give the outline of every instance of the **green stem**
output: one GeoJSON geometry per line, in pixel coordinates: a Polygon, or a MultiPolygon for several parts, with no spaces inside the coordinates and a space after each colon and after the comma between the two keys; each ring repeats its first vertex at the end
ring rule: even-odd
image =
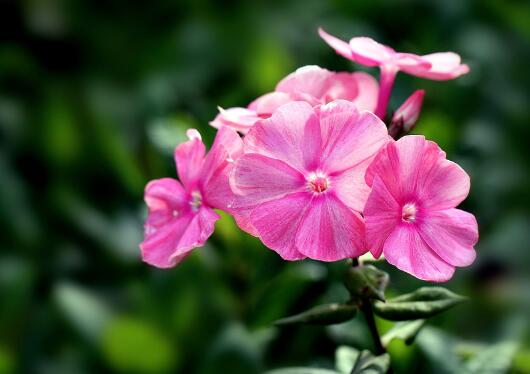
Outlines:
{"type": "Polygon", "coordinates": [[[386,350],[382,344],[380,336],[377,329],[374,317],[373,309],[370,300],[364,299],[362,302],[360,309],[364,316],[369,328],[370,333],[374,342],[375,352],[378,356],[379,355],[386,353],[386,350]]]}

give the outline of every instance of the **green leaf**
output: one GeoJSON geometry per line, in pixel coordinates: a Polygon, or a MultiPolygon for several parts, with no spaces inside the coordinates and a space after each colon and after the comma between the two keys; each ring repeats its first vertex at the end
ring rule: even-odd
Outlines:
{"type": "Polygon", "coordinates": [[[510,368],[518,346],[513,342],[502,342],[488,347],[481,351],[467,362],[465,366],[466,370],[465,372],[471,374],[500,374],[507,373],[510,368]]]}
{"type": "Polygon", "coordinates": [[[413,320],[427,318],[443,312],[460,303],[466,300],[466,298],[456,294],[442,287],[423,287],[411,293],[399,296],[385,303],[377,301],[374,304],[374,312],[379,316],[388,320],[397,321],[413,320]]]}
{"type": "Polygon", "coordinates": [[[99,339],[108,321],[112,316],[112,311],[98,295],[78,286],[68,283],[60,283],[54,290],[54,298],[61,311],[79,333],[89,340],[94,341],[99,339]]]}
{"type": "Polygon", "coordinates": [[[382,342],[385,347],[387,347],[393,339],[399,339],[404,341],[408,346],[412,343],[421,329],[424,325],[426,321],[425,319],[418,319],[420,320],[405,321],[399,322],[388,331],[382,338],[382,342]]]}
{"type": "Polygon", "coordinates": [[[280,319],[275,322],[275,325],[281,326],[286,325],[305,324],[328,325],[341,323],[349,320],[353,318],[357,311],[357,306],[346,304],[333,303],[318,306],[296,315],[280,319]]]}
{"type": "Polygon", "coordinates": [[[264,374],[342,374],[338,372],[331,370],[318,368],[304,367],[294,367],[292,368],[283,368],[265,372],[264,374]]]}
{"type": "Polygon", "coordinates": [[[349,268],[346,275],[345,284],[351,295],[356,297],[376,299],[376,300],[385,301],[384,292],[389,280],[389,276],[386,272],[382,271],[371,265],[367,265],[363,266],[358,266],[349,268]]]}
{"type": "Polygon", "coordinates": [[[366,350],[362,350],[357,359],[351,372],[351,374],[384,374],[388,371],[390,364],[390,356],[386,353],[379,356],[375,356],[370,352],[366,350]]]}
{"type": "Polygon", "coordinates": [[[335,364],[336,368],[340,373],[347,374],[351,373],[353,367],[358,358],[360,353],[357,349],[347,346],[339,346],[335,353],[335,364]]]}
{"type": "Polygon", "coordinates": [[[114,370],[122,372],[151,373],[169,372],[174,366],[179,357],[179,351],[175,350],[172,344],[162,331],[145,321],[137,318],[122,316],[111,320],[105,330],[102,341],[102,351],[109,364],[114,370]]]}

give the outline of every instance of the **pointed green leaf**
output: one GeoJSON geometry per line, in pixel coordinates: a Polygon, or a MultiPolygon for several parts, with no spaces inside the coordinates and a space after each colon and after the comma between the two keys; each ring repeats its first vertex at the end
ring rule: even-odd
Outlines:
{"type": "Polygon", "coordinates": [[[371,265],[366,265],[364,266],[358,266],[349,268],[346,275],[345,284],[351,295],[357,297],[374,299],[384,301],[384,292],[388,283],[389,277],[387,273],[378,269],[371,265]]]}
{"type": "Polygon", "coordinates": [[[427,318],[443,312],[460,303],[466,300],[466,298],[456,294],[442,287],[422,287],[415,291],[395,298],[385,303],[377,301],[374,304],[374,312],[379,316],[388,320],[397,321],[413,320],[427,318]]]}
{"type": "Polygon", "coordinates": [[[420,320],[405,321],[399,322],[390,330],[382,337],[382,342],[385,347],[388,346],[393,339],[399,339],[404,341],[408,346],[412,343],[421,329],[424,325],[426,321],[425,319],[418,319],[420,320]]]}
{"type": "Polygon", "coordinates": [[[370,352],[366,350],[362,350],[357,359],[351,372],[351,374],[384,374],[388,371],[390,364],[390,356],[386,353],[379,356],[375,356],[370,352]]]}
{"type": "Polygon", "coordinates": [[[318,306],[296,315],[280,319],[275,322],[275,325],[281,326],[285,325],[304,324],[329,325],[341,323],[350,320],[356,315],[357,307],[353,305],[334,303],[332,304],[327,304],[318,306]]]}
{"type": "Polygon", "coordinates": [[[268,371],[263,374],[339,374],[341,373],[331,370],[318,368],[304,367],[295,367],[291,368],[283,368],[270,371],[268,371]]]}

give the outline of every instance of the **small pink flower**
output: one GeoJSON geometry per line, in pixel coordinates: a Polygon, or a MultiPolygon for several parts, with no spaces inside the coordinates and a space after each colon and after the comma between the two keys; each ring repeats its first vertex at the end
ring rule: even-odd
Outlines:
{"type": "Polygon", "coordinates": [[[366,181],[372,188],[364,210],[367,243],[373,255],[378,258],[383,252],[388,262],[420,279],[438,282],[446,281],[451,278],[456,267],[468,266],[475,260],[474,246],[478,239],[478,229],[475,217],[471,214],[454,208],[468,196],[470,185],[469,175],[456,164],[446,159],[446,155],[434,142],[425,140],[424,136],[406,136],[397,141],[392,141],[382,149],[368,169],[366,175],[366,181]]]}
{"type": "Polygon", "coordinates": [[[166,268],[174,266],[184,259],[193,248],[202,246],[213,232],[215,223],[220,217],[213,209],[229,210],[228,205],[234,198],[228,182],[228,175],[233,166],[233,159],[238,158],[242,151],[242,140],[235,131],[227,127],[221,127],[218,132],[210,152],[205,156],[205,147],[197,130],[188,130],[189,141],[179,145],[176,149],[174,155],[180,182],[171,178],[163,178],[149,182],[145,189],[145,200],[148,207],[148,215],[144,228],[144,240],[140,245],[143,261],[160,268],[166,268]]]}
{"type": "Polygon", "coordinates": [[[337,53],[353,61],[366,66],[377,66],[381,69],[380,88],[378,103],[375,112],[380,118],[384,118],[396,74],[400,71],[419,77],[435,80],[447,80],[456,78],[469,72],[469,67],[461,62],[460,56],[452,52],[443,52],[424,55],[397,52],[388,46],[379,43],[368,37],[354,37],[347,43],[327,33],[320,27],[319,34],[337,53]]]}
{"type": "Polygon", "coordinates": [[[421,111],[425,90],[417,90],[397,109],[393,116],[389,129],[390,135],[397,135],[402,132],[408,132],[412,130],[418,119],[421,111]]]}
{"type": "Polygon", "coordinates": [[[239,213],[239,223],[244,230],[252,232],[260,238],[264,244],[278,253],[286,260],[298,260],[306,257],[324,261],[333,261],[360,255],[366,251],[364,243],[364,224],[359,213],[363,209],[369,190],[364,180],[365,170],[377,152],[389,138],[384,124],[374,115],[367,111],[359,112],[353,102],[337,100],[319,107],[313,107],[306,102],[291,102],[277,109],[269,119],[258,122],[244,138],[244,154],[236,162],[230,178],[231,187],[237,196],[232,207],[239,213]]]}
{"type": "Polygon", "coordinates": [[[269,118],[276,109],[289,102],[296,101],[305,101],[312,105],[325,104],[337,99],[349,100],[356,104],[359,109],[373,111],[376,107],[378,92],[378,85],[375,79],[368,74],[361,72],[352,73],[344,72],[337,73],[315,66],[306,66],[296,70],[278,83],[274,92],[266,94],[256,99],[246,108],[237,107],[224,110],[219,107],[219,113],[210,124],[216,128],[223,125],[229,126],[243,133],[247,132],[258,120],[269,118]]]}

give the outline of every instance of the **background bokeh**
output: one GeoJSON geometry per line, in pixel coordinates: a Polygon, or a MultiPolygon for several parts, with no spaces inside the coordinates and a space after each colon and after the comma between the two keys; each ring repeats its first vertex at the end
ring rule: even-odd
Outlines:
{"type": "MultiPolygon", "coordinates": [[[[340,343],[369,348],[371,343],[362,319],[332,327],[272,328],[271,321],[322,302],[343,300],[346,296],[339,280],[345,265],[308,262],[286,263],[256,240],[238,231],[230,217],[223,217],[210,241],[175,269],[161,271],[140,262],[138,244],[142,240],[143,188],[148,180],[175,174],[172,151],[189,127],[199,128],[208,144],[216,133],[207,123],[216,115],[216,107],[241,106],[273,88],[278,80],[301,65],[314,64],[339,71],[359,68],[337,55],[316,35],[318,25],[343,38],[365,34],[405,51],[420,53],[454,50],[471,66],[471,74],[450,82],[433,82],[400,75],[390,104],[394,109],[417,87],[428,91],[417,131],[438,142],[472,176],[472,191],[462,208],[477,214],[481,235],[475,265],[459,271],[446,287],[470,297],[470,301],[431,321],[411,347],[395,341],[390,347],[395,372],[461,373],[468,357],[499,358],[479,369],[467,366],[469,372],[500,373],[508,366],[511,373],[530,373],[530,171],[530,68],[530,2],[510,0],[226,1],[203,0],[163,1],[2,0],[0,8],[0,373],[257,373],[280,366],[305,365],[332,367],[335,349],[340,343]]],[[[390,294],[403,293],[423,283],[383,265],[391,274],[390,294]]],[[[389,323],[378,320],[381,331],[388,329],[389,323]]]]}

